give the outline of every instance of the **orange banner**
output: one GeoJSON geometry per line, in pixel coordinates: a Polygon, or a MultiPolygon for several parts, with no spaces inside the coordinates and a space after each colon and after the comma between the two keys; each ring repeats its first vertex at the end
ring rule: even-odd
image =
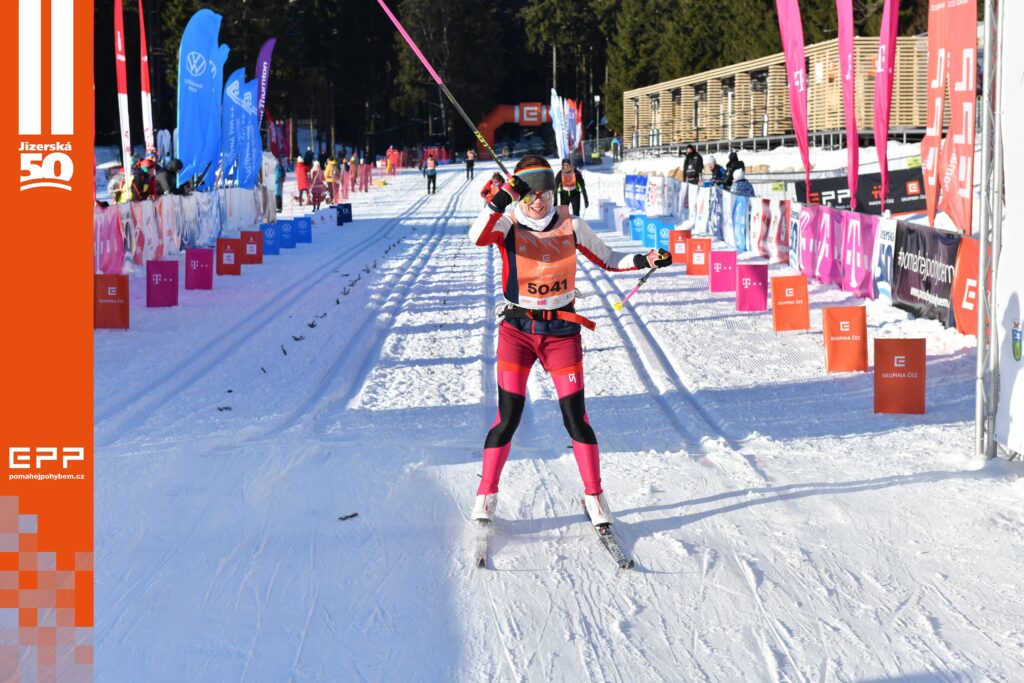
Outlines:
{"type": "Polygon", "coordinates": [[[17,102],[0,109],[0,163],[7,231],[0,255],[5,330],[0,374],[11,391],[0,424],[0,577],[0,621],[17,625],[18,647],[12,659],[8,648],[0,648],[0,680],[39,679],[90,680],[92,669],[93,584],[93,270],[91,225],[93,201],[93,4],[53,0],[12,4],[12,16],[1,24],[0,54],[7,69],[18,69],[6,82],[17,91],[17,102]],[[40,231],[26,228],[39,225],[44,207],[47,217],[46,262],[25,256],[39,251],[40,231]]]}
{"type": "Polygon", "coordinates": [[[711,250],[711,238],[692,238],[687,241],[687,275],[709,276],[709,257],[711,250]]]}
{"type": "Polygon", "coordinates": [[[925,414],[926,386],[926,339],[921,339],[875,339],[874,344],[874,413],[925,414]]]}
{"type": "Polygon", "coordinates": [[[774,331],[778,332],[810,329],[810,321],[808,287],[807,276],[801,275],[778,276],[770,279],[770,283],[774,331]]]}
{"type": "Polygon", "coordinates": [[[823,329],[825,348],[825,362],[827,372],[867,371],[868,366],[866,323],[866,309],[861,306],[850,306],[846,307],[833,307],[823,309],[823,329]]]}

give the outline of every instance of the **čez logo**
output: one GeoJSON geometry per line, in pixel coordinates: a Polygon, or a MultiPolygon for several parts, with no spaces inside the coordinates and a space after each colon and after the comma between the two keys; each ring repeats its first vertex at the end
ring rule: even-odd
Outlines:
{"type": "Polygon", "coordinates": [[[84,448],[78,447],[65,447],[61,448],[51,447],[9,447],[9,469],[42,469],[45,463],[60,463],[61,469],[66,469],[71,462],[84,462],[84,448]]]}
{"type": "Polygon", "coordinates": [[[850,330],[850,322],[848,321],[840,321],[839,326],[840,331],[845,332],[849,332],[850,330]]]}

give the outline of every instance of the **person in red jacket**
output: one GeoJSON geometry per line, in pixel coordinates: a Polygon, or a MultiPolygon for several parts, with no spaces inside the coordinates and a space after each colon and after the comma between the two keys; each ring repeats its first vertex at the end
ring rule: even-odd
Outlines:
{"type": "Polygon", "coordinates": [[[502,311],[497,346],[498,414],[484,442],[483,470],[472,514],[473,521],[490,521],[494,513],[499,479],[525,406],[526,385],[532,367],[538,359],[553,378],[563,419],[571,438],[573,451],[584,485],[583,503],[595,527],[613,523],[603,492],[600,475],[598,443],[585,409],[581,327],[594,328],[594,323],[575,312],[577,251],[605,270],[616,271],[669,266],[673,260],[669,251],[651,250],[644,254],[617,253],[603,242],[584,220],[571,216],[567,206],[555,206],[555,174],[543,156],[527,155],[518,162],[514,173],[470,227],[469,238],[478,246],[497,246],[502,255],[502,287],[506,305],[502,311]],[[505,212],[509,206],[514,208],[509,216],[505,212]]]}
{"type": "Polygon", "coordinates": [[[302,156],[296,158],[295,171],[298,196],[300,205],[304,203],[303,197],[309,198],[310,181],[309,176],[309,170],[302,156]]]}
{"type": "Polygon", "coordinates": [[[481,190],[480,195],[487,205],[499,191],[504,183],[504,177],[499,173],[494,173],[489,181],[481,190]]]}

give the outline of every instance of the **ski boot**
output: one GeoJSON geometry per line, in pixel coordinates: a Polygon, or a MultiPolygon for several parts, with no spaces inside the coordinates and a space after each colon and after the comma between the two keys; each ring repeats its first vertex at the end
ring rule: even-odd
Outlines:
{"type": "Polygon", "coordinates": [[[590,520],[595,527],[611,525],[614,521],[613,515],[607,505],[607,502],[603,493],[595,495],[585,494],[582,500],[583,505],[590,520]]]}
{"type": "Polygon", "coordinates": [[[490,522],[493,518],[494,512],[496,507],[497,493],[491,494],[477,494],[471,516],[472,520],[476,522],[490,522]]]}

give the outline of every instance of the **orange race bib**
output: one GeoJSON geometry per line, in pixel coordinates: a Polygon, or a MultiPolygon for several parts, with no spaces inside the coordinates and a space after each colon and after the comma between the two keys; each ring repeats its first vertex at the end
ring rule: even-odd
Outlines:
{"type": "Polygon", "coordinates": [[[570,303],[575,297],[576,249],[572,220],[566,212],[560,212],[561,222],[553,229],[543,232],[536,232],[519,226],[515,226],[515,266],[519,292],[518,303],[524,307],[536,309],[556,309],[570,303]]]}

